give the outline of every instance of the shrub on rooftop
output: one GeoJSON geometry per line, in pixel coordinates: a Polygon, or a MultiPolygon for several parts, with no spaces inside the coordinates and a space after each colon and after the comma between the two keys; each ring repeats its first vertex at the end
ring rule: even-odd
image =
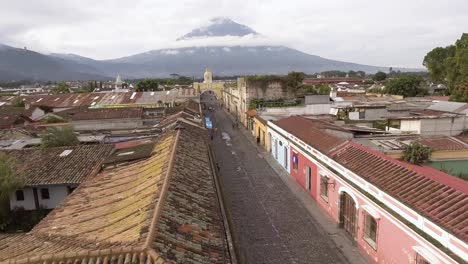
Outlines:
{"type": "Polygon", "coordinates": [[[433,151],[430,148],[423,145],[417,142],[414,142],[412,143],[406,147],[403,153],[403,160],[412,164],[419,165],[429,160],[433,151]]]}
{"type": "Polygon", "coordinates": [[[46,149],[50,147],[67,146],[72,146],[80,144],[78,138],[71,126],[65,126],[63,127],[53,127],[49,128],[46,134],[42,136],[41,148],[46,149]]]}

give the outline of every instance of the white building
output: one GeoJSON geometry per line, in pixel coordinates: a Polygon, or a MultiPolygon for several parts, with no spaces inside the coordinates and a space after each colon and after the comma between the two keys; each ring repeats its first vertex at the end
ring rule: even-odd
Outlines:
{"type": "Polygon", "coordinates": [[[20,169],[23,173],[24,181],[24,187],[10,194],[10,208],[21,207],[27,210],[33,210],[41,208],[52,209],[58,206],[64,199],[69,194],[81,183],[95,176],[100,170],[103,163],[113,149],[113,145],[81,145],[81,146],[49,148],[45,151],[40,149],[32,149],[10,150],[4,151],[7,155],[16,160],[20,169]]]}

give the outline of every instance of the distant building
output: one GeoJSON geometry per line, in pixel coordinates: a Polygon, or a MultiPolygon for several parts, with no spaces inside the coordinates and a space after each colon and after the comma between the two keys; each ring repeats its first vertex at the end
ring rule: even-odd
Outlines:
{"type": "Polygon", "coordinates": [[[211,91],[215,93],[217,98],[221,100],[224,87],[225,87],[225,83],[229,83],[228,82],[222,81],[213,81],[213,75],[210,69],[206,67],[204,75],[204,79],[202,83],[196,82],[193,83],[193,88],[197,90],[199,94],[201,94],[207,91],[211,91]]]}
{"type": "Polygon", "coordinates": [[[388,125],[387,129],[389,132],[400,133],[418,134],[425,136],[454,136],[458,135],[467,129],[468,129],[468,115],[438,111],[436,110],[424,109],[426,110],[412,111],[408,114],[410,115],[396,117],[388,116],[388,125]]]}
{"type": "Polygon", "coordinates": [[[123,81],[120,75],[117,75],[116,80],[114,84],[114,92],[129,92],[129,89],[127,88],[127,84],[123,81]]]}

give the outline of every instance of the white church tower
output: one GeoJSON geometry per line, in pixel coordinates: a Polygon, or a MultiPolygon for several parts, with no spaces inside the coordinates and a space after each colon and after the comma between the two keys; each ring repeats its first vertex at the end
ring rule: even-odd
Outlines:
{"type": "Polygon", "coordinates": [[[211,83],[213,82],[212,77],[212,73],[207,67],[204,74],[204,82],[202,83],[211,83]]]}

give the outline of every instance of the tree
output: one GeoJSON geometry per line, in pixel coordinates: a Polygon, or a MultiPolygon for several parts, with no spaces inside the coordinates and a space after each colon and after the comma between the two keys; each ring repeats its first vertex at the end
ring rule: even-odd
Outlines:
{"type": "Polygon", "coordinates": [[[302,87],[303,89],[305,94],[314,95],[326,95],[330,93],[330,87],[327,85],[303,85],[302,87]]]}
{"type": "Polygon", "coordinates": [[[70,87],[67,83],[63,82],[61,82],[57,84],[57,85],[53,90],[52,88],[52,93],[55,94],[69,93],[70,91],[70,87]]]}
{"type": "Polygon", "coordinates": [[[357,77],[358,75],[359,74],[355,71],[350,70],[350,72],[349,70],[347,74],[348,76],[349,77],[357,77]]]}
{"type": "Polygon", "coordinates": [[[468,33],[463,33],[460,39],[456,41],[455,45],[451,45],[444,48],[440,47],[435,48],[426,55],[422,64],[427,67],[432,80],[436,82],[442,82],[447,84],[449,89],[449,93],[452,94],[451,100],[459,100],[463,101],[466,85],[468,82],[468,33]]]}
{"type": "Polygon", "coordinates": [[[2,152],[0,152],[0,203],[8,199],[10,194],[16,190],[21,188],[24,184],[24,180],[21,171],[18,166],[17,161],[13,158],[2,152]]]}
{"type": "Polygon", "coordinates": [[[300,88],[304,79],[305,75],[304,73],[300,72],[294,72],[295,71],[288,73],[288,74],[285,78],[285,83],[288,88],[290,91],[295,92],[300,88]]]}
{"type": "Polygon", "coordinates": [[[407,162],[417,165],[419,165],[429,160],[433,151],[430,148],[423,145],[417,142],[413,142],[405,148],[402,159],[407,162]]]}
{"type": "Polygon", "coordinates": [[[139,81],[136,86],[136,90],[137,92],[148,91],[158,91],[159,89],[159,84],[157,80],[155,79],[145,79],[140,81],[139,81]]]}
{"type": "Polygon", "coordinates": [[[424,58],[423,63],[424,66],[427,67],[432,80],[436,82],[441,82],[445,80],[447,73],[447,58],[454,56],[454,45],[444,48],[438,47],[429,52],[424,58]]]}
{"type": "Polygon", "coordinates": [[[70,126],[66,126],[62,127],[50,127],[48,130],[47,134],[46,134],[42,136],[41,148],[45,149],[50,147],[65,146],[71,146],[78,145],[79,141],[76,135],[73,130],[70,126]]]}
{"type": "Polygon", "coordinates": [[[373,80],[376,81],[382,81],[386,79],[387,78],[387,74],[383,72],[380,71],[378,72],[373,76],[373,80]]]}
{"type": "Polygon", "coordinates": [[[456,86],[453,90],[451,95],[450,100],[458,102],[463,102],[468,103],[468,82],[466,82],[456,86]]]}
{"type": "Polygon", "coordinates": [[[401,95],[405,97],[409,97],[420,96],[427,94],[427,90],[420,87],[422,82],[423,82],[423,78],[419,76],[409,75],[403,75],[403,76],[392,79],[386,82],[384,92],[388,94],[401,95]]]}

